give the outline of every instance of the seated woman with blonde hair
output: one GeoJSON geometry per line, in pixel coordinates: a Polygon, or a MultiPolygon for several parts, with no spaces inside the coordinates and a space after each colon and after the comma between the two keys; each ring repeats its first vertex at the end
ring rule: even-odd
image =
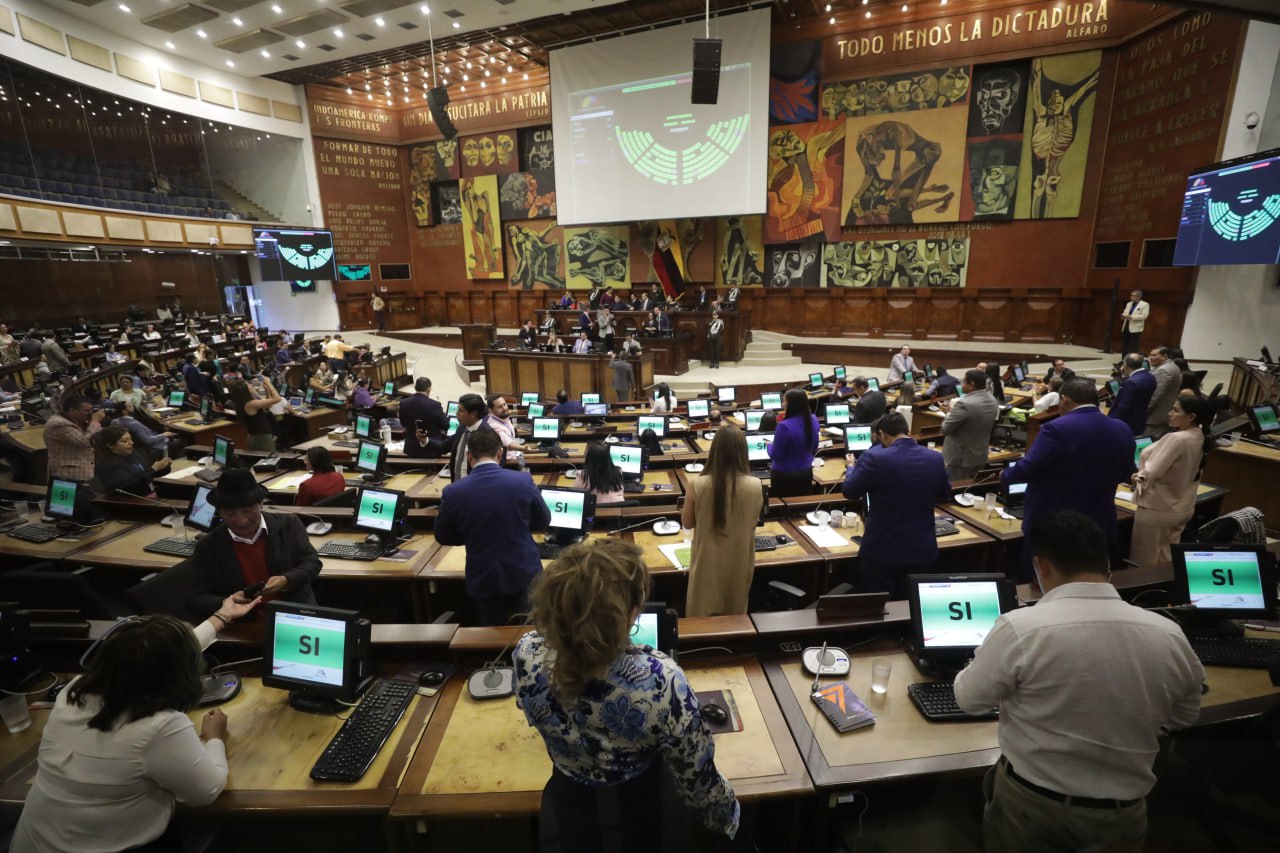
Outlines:
{"type": "Polygon", "coordinates": [[[709,830],[732,837],[738,828],[739,806],[731,786],[715,767],[715,747],[683,671],[672,659],[650,647],[631,644],[631,633],[651,586],[638,546],[615,539],[603,539],[567,548],[535,581],[531,594],[534,631],[521,638],[514,651],[518,706],[543,738],[554,769],[542,795],[540,830],[542,851],[632,853],[680,851],[687,847],[686,804],[709,830]]]}

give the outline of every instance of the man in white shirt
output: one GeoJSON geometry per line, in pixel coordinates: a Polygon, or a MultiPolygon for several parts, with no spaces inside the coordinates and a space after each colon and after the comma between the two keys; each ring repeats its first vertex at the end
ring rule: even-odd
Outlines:
{"type": "Polygon", "coordinates": [[[579,336],[574,344],[572,350],[573,354],[586,354],[590,352],[591,347],[591,343],[586,332],[579,332],[579,336]]]}
{"type": "Polygon", "coordinates": [[[509,405],[504,396],[500,394],[495,394],[488,397],[487,401],[488,413],[484,422],[488,426],[498,435],[504,449],[514,444],[518,447],[523,443],[516,436],[516,429],[509,416],[509,405]]]}
{"type": "Polygon", "coordinates": [[[1040,414],[1052,409],[1056,410],[1060,401],[1060,390],[1063,384],[1061,377],[1055,376],[1050,380],[1048,392],[1040,396],[1034,403],[1034,413],[1040,414]]]}
{"type": "Polygon", "coordinates": [[[1143,292],[1139,290],[1133,290],[1130,295],[1130,302],[1125,305],[1122,312],[1122,341],[1120,351],[1123,354],[1134,352],[1140,352],[1139,345],[1139,339],[1145,327],[1145,321],[1149,316],[1150,306],[1143,298],[1143,292]]]}
{"type": "Polygon", "coordinates": [[[984,845],[988,853],[1032,851],[1141,850],[1147,823],[1145,798],[1155,783],[1153,768],[1161,733],[1193,725],[1198,720],[1204,671],[1177,623],[1123,602],[1109,580],[1107,539],[1096,523],[1082,514],[1064,510],[1041,518],[1029,531],[1029,545],[1043,596],[1036,605],[1002,615],[953,686],[959,707],[973,714],[1000,706],[998,734],[1002,757],[985,778],[984,845]]]}
{"type": "Polygon", "coordinates": [[[911,350],[909,346],[903,346],[900,351],[892,357],[888,377],[888,382],[898,382],[902,380],[905,373],[910,372],[914,374],[916,367],[913,359],[911,356],[911,350]]]}

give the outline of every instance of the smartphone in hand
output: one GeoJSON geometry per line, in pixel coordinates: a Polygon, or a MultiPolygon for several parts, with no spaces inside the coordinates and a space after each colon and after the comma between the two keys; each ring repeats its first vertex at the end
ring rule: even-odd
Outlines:
{"type": "Polygon", "coordinates": [[[239,592],[246,599],[251,600],[260,595],[265,587],[265,582],[261,582],[246,587],[239,592]]]}

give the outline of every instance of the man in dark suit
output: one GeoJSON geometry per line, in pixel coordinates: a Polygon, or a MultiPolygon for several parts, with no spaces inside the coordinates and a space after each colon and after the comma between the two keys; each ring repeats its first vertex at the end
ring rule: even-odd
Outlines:
{"type": "Polygon", "coordinates": [[[472,432],[467,449],[471,472],[468,478],[445,487],[433,533],[440,544],[466,547],[465,576],[467,593],[475,602],[481,625],[506,625],[515,614],[527,612],[527,593],[530,582],[541,570],[541,561],[531,533],[548,529],[551,514],[528,473],[502,469],[497,461],[503,449],[497,434],[485,427],[472,432]]]}
{"type": "Polygon", "coordinates": [[[1148,355],[1156,385],[1147,407],[1145,433],[1157,437],[1162,436],[1170,430],[1167,420],[1168,414],[1180,393],[1181,371],[1173,361],[1170,347],[1160,346],[1152,349],[1148,355]]]}
{"type": "Polygon", "coordinates": [[[429,397],[432,387],[431,379],[423,377],[415,381],[415,393],[401,400],[399,404],[399,418],[404,428],[404,451],[407,456],[419,458],[439,457],[443,451],[448,425],[448,420],[440,402],[429,397]]]}
{"type": "MultiPolygon", "coordinates": [[[[209,500],[224,520],[212,532],[198,541],[191,559],[192,579],[188,610],[195,619],[205,619],[215,612],[225,598],[251,585],[263,583],[262,596],[310,605],[317,603],[312,584],[321,571],[321,560],[309,540],[303,524],[296,515],[281,513],[263,514],[261,505],[267,494],[249,469],[230,468],[223,472],[216,487],[209,493],[209,500]]],[[[253,599],[238,595],[237,600],[245,604],[253,599]]]]}
{"type": "Polygon", "coordinates": [[[521,346],[530,350],[536,349],[538,332],[533,320],[530,319],[525,322],[518,332],[518,336],[521,346]]]}
{"type": "Polygon", "coordinates": [[[584,409],[582,405],[579,401],[570,399],[568,392],[564,389],[560,389],[556,394],[557,402],[551,411],[551,415],[580,415],[584,414],[584,409]]]}
{"type": "Polygon", "coordinates": [[[1074,510],[1094,520],[1114,544],[1117,528],[1115,497],[1117,485],[1129,481],[1134,469],[1135,443],[1127,423],[1103,415],[1099,409],[1097,392],[1092,380],[1077,378],[1064,383],[1060,392],[1059,417],[1043,425],[1023,459],[1002,471],[1001,484],[1027,483],[1022,526],[1024,539],[1020,580],[1033,579],[1029,548],[1025,544],[1025,533],[1041,518],[1062,510],[1074,510]]]}
{"type": "Polygon", "coordinates": [[[867,499],[866,524],[859,555],[863,592],[890,592],[895,599],[905,598],[905,578],[908,573],[928,571],[936,560],[937,548],[934,526],[934,504],[951,501],[951,490],[941,453],[920,445],[909,437],[905,417],[895,412],[879,417],[872,437],[879,445],[855,459],[852,453],[846,456],[849,466],[843,490],[846,500],[867,499]]]}
{"type": "Polygon", "coordinates": [[[1132,435],[1142,435],[1146,429],[1147,409],[1157,385],[1156,377],[1143,367],[1143,358],[1138,352],[1125,355],[1122,366],[1122,372],[1125,378],[1109,410],[1109,416],[1127,424],[1132,435]]]}
{"type": "Polygon", "coordinates": [[[860,424],[869,424],[874,422],[886,412],[886,401],[883,393],[877,390],[871,390],[869,382],[865,377],[860,376],[853,379],[853,387],[854,393],[859,398],[854,407],[853,420],[860,424]]]}
{"type": "Polygon", "coordinates": [[[454,483],[458,482],[468,474],[470,469],[467,453],[467,445],[471,435],[480,428],[488,413],[488,407],[484,399],[477,394],[469,393],[459,397],[457,417],[460,426],[457,432],[446,441],[445,450],[450,456],[449,471],[454,483]]]}

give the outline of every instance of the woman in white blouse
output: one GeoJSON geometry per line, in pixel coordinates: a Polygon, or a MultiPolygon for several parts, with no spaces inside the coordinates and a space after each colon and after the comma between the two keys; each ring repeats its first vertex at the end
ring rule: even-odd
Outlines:
{"type": "Polygon", "coordinates": [[[651,412],[653,414],[668,414],[672,413],[678,404],[677,396],[670,388],[667,383],[663,382],[657,386],[651,412]]]}
{"type": "Polygon", "coordinates": [[[1176,400],[1166,417],[1172,431],[1143,450],[1134,477],[1136,510],[1131,545],[1130,560],[1141,566],[1169,564],[1171,560],[1171,544],[1178,542],[1187,522],[1193,516],[1197,477],[1206,445],[1206,430],[1213,418],[1211,405],[1202,398],[1183,397],[1176,400]]]}
{"type": "Polygon", "coordinates": [[[201,651],[215,640],[217,630],[249,613],[262,599],[239,605],[230,596],[213,616],[195,629],[175,617],[156,615],[132,618],[113,626],[83,675],[72,681],[59,695],[44,730],[38,753],[38,770],[12,838],[12,853],[62,853],[68,851],[176,850],[181,847],[168,829],[176,801],[199,807],[212,803],[223,790],[228,773],[225,752],[227,717],[216,708],[203,716],[199,735],[187,715],[201,697],[201,651]]]}

